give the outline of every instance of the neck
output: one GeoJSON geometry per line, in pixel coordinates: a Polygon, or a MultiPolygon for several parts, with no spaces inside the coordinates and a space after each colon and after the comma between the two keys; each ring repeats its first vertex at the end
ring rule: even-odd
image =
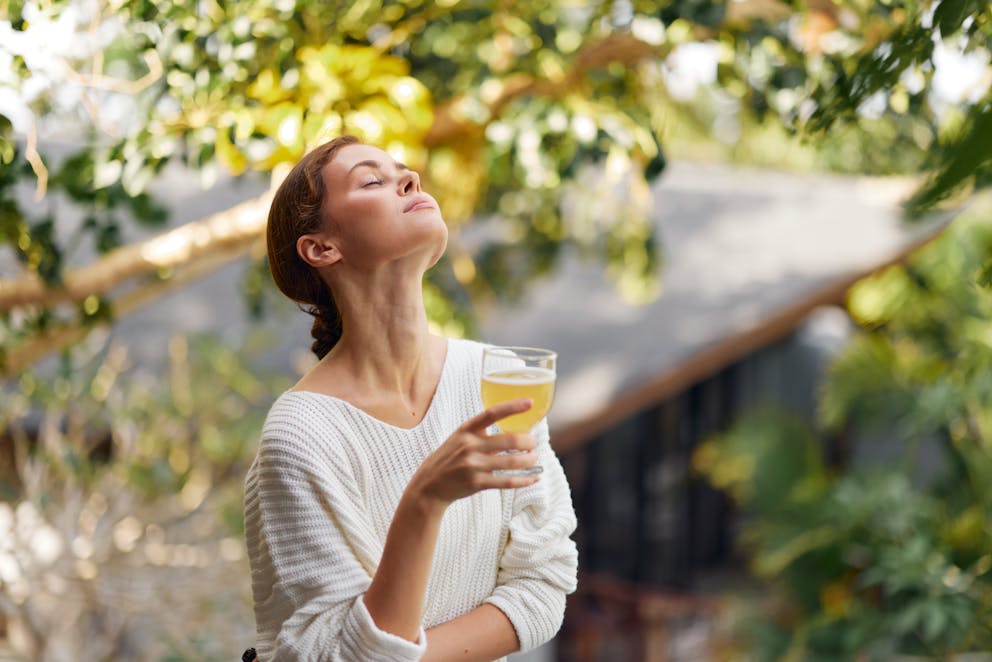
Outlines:
{"type": "Polygon", "coordinates": [[[343,367],[362,384],[369,388],[406,393],[415,390],[419,379],[430,370],[440,339],[430,333],[423,301],[422,283],[419,278],[387,279],[370,278],[355,282],[338,283],[333,293],[342,318],[342,337],[322,363],[334,362],[343,367]]]}

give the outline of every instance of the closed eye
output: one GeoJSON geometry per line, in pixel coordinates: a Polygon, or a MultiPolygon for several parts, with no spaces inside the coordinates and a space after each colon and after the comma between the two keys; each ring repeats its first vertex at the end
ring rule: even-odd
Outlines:
{"type": "Polygon", "coordinates": [[[383,184],[383,181],[379,179],[374,179],[376,180],[371,180],[363,184],[362,187],[363,188],[369,187],[375,185],[379,185],[383,184]]]}

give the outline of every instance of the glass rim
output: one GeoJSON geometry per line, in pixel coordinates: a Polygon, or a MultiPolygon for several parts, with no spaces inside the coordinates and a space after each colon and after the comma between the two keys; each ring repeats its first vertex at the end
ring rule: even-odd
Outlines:
{"type": "Polygon", "coordinates": [[[512,356],[521,358],[525,360],[530,359],[556,359],[558,355],[556,351],[538,347],[524,346],[492,345],[484,347],[484,354],[488,353],[500,356],[512,356]]]}

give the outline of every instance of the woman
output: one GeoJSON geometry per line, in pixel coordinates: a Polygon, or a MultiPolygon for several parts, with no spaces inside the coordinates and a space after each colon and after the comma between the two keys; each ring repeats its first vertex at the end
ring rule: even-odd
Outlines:
{"type": "Polygon", "coordinates": [[[431,335],[422,299],[422,275],[442,256],[448,233],[435,200],[421,190],[418,176],[380,149],[343,136],[306,154],[276,192],[267,223],[270,269],[279,288],[314,316],[313,349],[321,361],[273,404],[266,420],[259,449],[246,481],[246,537],[251,564],[259,660],[492,660],[517,650],[529,650],[552,638],[561,625],[566,595],[575,589],[577,554],[570,536],[576,523],[564,474],[548,443],[546,422],[532,435],[488,433],[501,418],[528,409],[530,402],[518,399],[483,411],[479,394],[482,344],[431,335]],[[542,476],[494,474],[494,470],[527,468],[538,463],[545,467],[542,476]]]}

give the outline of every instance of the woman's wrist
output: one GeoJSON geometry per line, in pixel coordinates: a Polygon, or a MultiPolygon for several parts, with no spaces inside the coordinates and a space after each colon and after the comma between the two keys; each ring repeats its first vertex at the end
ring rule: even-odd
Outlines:
{"type": "Polygon", "coordinates": [[[427,520],[436,519],[440,520],[449,504],[438,498],[431,495],[423,489],[417,476],[414,476],[404,492],[396,511],[402,511],[406,515],[410,515],[427,520]]]}

